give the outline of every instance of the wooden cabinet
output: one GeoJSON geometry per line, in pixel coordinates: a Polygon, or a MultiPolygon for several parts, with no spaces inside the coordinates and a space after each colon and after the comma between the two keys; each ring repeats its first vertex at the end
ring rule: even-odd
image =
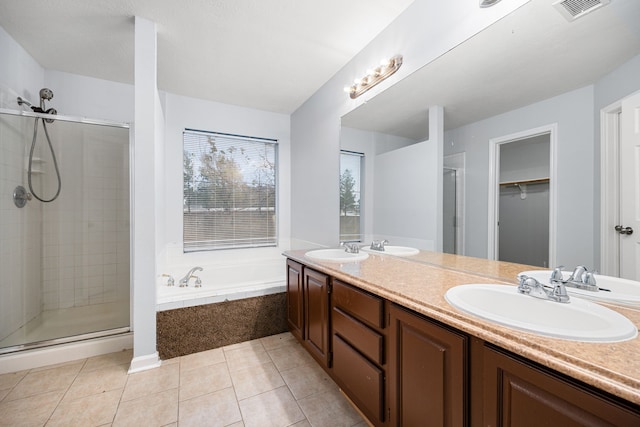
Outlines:
{"type": "Polygon", "coordinates": [[[385,388],[385,370],[384,311],[384,300],[340,281],[333,279],[331,304],[332,342],[332,373],[336,382],[369,420],[376,425],[383,425],[386,419],[385,388]]]}
{"type": "Polygon", "coordinates": [[[358,407],[371,423],[377,426],[470,426],[474,427],[513,426],[640,426],[640,407],[544,367],[395,304],[375,295],[294,261],[287,260],[287,315],[290,330],[358,407]]]}
{"type": "Polygon", "coordinates": [[[303,270],[303,293],[304,329],[303,336],[304,344],[311,354],[322,366],[326,368],[330,367],[329,327],[329,297],[331,284],[329,276],[314,270],[305,267],[303,270]]]}
{"type": "Polygon", "coordinates": [[[303,302],[303,278],[302,273],[303,269],[303,265],[287,258],[286,286],[287,286],[286,296],[287,310],[287,321],[290,331],[298,340],[304,340],[304,334],[303,323],[304,319],[303,302]]]}
{"type": "Polygon", "coordinates": [[[547,426],[640,426],[640,414],[624,402],[619,402],[585,385],[496,348],[485,346],[482,353],[483,383],[481,390],[473,398],[482,402],[483,419],[482,426],[515,426],[530,427],[547,426]]]}
{"type": "Polygon", "coordinates": [[[463,426],[468,424],[468,404],[467,400],[468,388],[467,368],[468,362],[467,336],[409,311],[390,303],[389,352],[388,378],[390,391],[389,402],[392,426],[463,426]]]}

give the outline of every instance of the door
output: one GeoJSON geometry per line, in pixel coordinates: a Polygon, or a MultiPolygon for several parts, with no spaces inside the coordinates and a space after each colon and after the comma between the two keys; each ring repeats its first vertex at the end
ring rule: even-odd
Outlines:
{"type": "Polygon", "coordinates": [[[330,363],[329,342],[329,297],[330,277],[324,274],[307,268],[303,269],[304,286],[303,290],[304,308],[304,342],[311,355],[320,363],[325,367],[329,367],[330,363]]]}
{"type": "Polygon", "coordinates": [[[391,426],[414,426],[435,427],[468,425],[467,386],[467,337],[408,311],[398,306],[390,305],[389,356],[389,409],[391,426]]]}
{"type": "Polygon", "coordinates": [[[303,280],[302,275],[303,265],[288,259],[286,264],[287,266],[287,291],[286,295],[287,307],[287,320],[290,332],[300,340],[304,339],[303,330],[303,280]]]}
{"type": "Polygon", "coordinates": [[[622,100],[621,125],[620,163],[620,215],[621,221],[615,229],[620,235],[620,276],[627,279],[640,280],[640,91],[622,100]]]}

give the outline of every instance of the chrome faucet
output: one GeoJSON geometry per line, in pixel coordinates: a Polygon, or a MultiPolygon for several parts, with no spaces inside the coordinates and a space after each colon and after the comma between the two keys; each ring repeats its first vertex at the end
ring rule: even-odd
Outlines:
{"type": "Polygon", "coordinates": [[[565,284],[561,281],[555,283],[553,288],[548,289],[534,278],[526,276],[520,276],[520,282],[517,289],[519,293],[542,299],[544,299],[562,303],[568,303],[570,299],[566,291],[565,284]]]}
{"type": "Polygon", "coordinates": [[[596,285],[595,271],[589,271],[584,265],[579,265],[574,270],[570,277],[566,280],[562,279],[562,274],[560,270],[564,266],[557,267],[552,274],[550,282],[553,284],[561,283],[567,286],[579,289],[596,292],[602,290],[596,285]],[[555,271],[560,271],[559,276],[555,271]]]}
{"type": "Polygon", "coordinates": [[[179,281],[179,287],[184,287],[188,286],[190,278],[191,278],[193,273],[196,271],[202,271],[204,270],[200,267],[194,267],[179,281]]]}
{"type": "Polygon", "coordinates": [[[360,248],[358,243],[356,242],[342,242],[339,244],[345,248],[345,252],[350,253],[359,253],[360,248]]]}
{"type": "Polygon", "coordinates": [[[385,251],[385,247],[384,246],[389,243],[386,239],[381,241],[375,240],[373,240],[370,247],[371,250],[381,251],[385,251]]]}
{"type": "Polygon", "coordinates": [[[578,283],[583,283],[583,275],[587,272],[587,268],[585,266],[579,265],[574,269],[574,270],[572,274],[567,281],[571,282],[578,283]]]}

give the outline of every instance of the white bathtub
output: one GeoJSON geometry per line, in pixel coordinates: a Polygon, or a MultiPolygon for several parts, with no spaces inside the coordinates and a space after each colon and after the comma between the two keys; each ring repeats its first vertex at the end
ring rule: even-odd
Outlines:
{"type": "Polygon", "coordinates": [[[179,287],[178,282],[194,265],[166,266],[160,273],[170,274],[175,280],[175,286],[167,286],[167,277],[158,276],[157,280],[157,311],[208,304],[230,300],[234,300],[285,292],[286,287],[285,282],[286,271],[284,257],[248,262],[226,265],[198,265],[204,269],[193,274],[199,276],[202,282],[202,287],[195,288],[194,279],[191,279],[188,287],[179,287]]]}

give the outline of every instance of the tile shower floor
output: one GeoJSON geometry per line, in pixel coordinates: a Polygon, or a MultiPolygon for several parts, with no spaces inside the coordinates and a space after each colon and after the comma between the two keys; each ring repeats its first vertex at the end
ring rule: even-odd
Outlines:
{"type": "Polygon", "coordinates": [[[40,368],[0,375],[0,426],[181,426],[333,426],[368,426],[340,393],[336,385],[289,333],[285,333],[164,361],[160,368],[127,375],[132,355],[131,350],[40,368]]]}

